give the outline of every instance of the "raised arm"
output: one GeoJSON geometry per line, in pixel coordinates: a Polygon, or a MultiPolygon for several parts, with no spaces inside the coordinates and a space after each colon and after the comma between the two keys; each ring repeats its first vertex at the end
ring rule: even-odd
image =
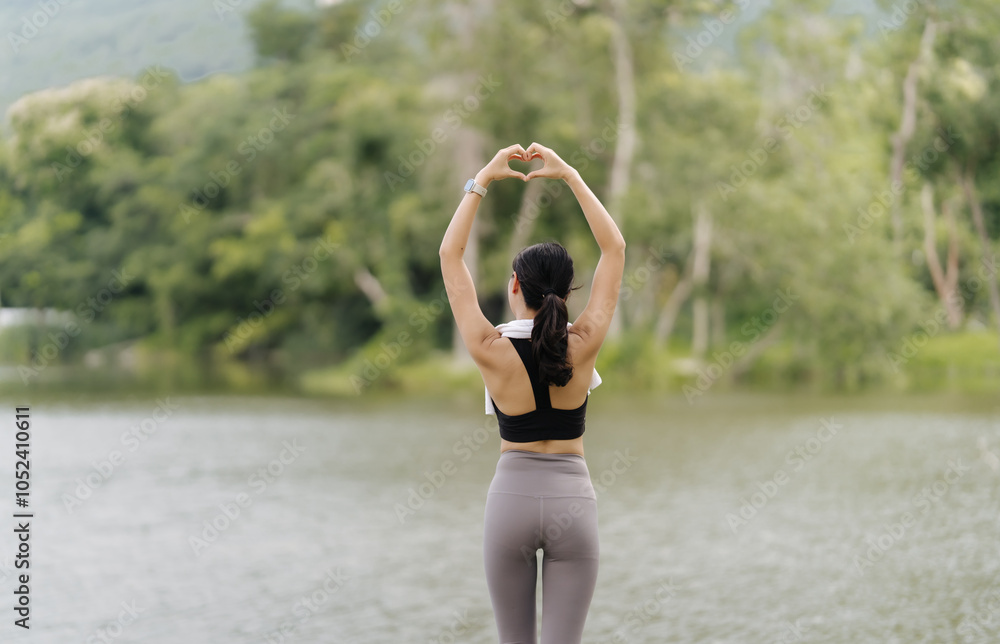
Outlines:
{"type": "MultiPolygon", "coordinates": [[[[442,274],[452,311],[460,334],[471,356],[480,364],[488,358],[490,342],[501,336],[481,311],[471,274],[464,260],[464,253],[478,206],[483,197],[473,192],[468,192],[463,197],[445,233],[439,251],[442,274]]],[[[495,156],[475,177],[476,182],[486,188],[492,181],[512,177],[526,180],[526,176],[509,168],[508,161],[512,158],[526,159],[526,153],[522,145],[516,144],[498,151],[495,156]]]]}
{"type": "Polygon", "coordinates": [[[539,154],[545,163],[544,167],[528,174],[526,178],[544,177],[564,180],[571,188],[581,207],[602,254],[595,270],[590,296],[586,306],[573,324],[571,331],[583,338],[587,346],[596,352],[604,341],[616,307],[624,270],[625,254],[625,240],[613,219],[592,191],[582,179],[578,171],[567,164],[553,150],[533,142],[526,151],[530,159],[539,154]]]}

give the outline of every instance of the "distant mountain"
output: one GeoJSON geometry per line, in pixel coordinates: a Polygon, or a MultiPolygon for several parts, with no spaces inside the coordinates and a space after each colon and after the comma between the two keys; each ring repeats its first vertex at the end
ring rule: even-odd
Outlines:
{"type": "MultiPolygon", "coordinates": [[[[45,88],[65,85],[80,78],[102,75],[134,76],[144,68],[156,64],[173,69],[183,80],[190,81],[218,72],[239,72],[253,65],[254,55],[242,15],[262,0],[2,0],[0,7],[0,115],[21,95],[45,88]]],[[[286,0],[284,4],[305,9],[314,6],[310,0],[286,0]]]]}
{"type": "MultiPolygon", "coordinates": [[[[0,115],[6,115],[7,107],[24,94],[51,87],[62,86],[81,78],[103,75],[134,77],[145,67],[157,64],[174,70],[184,81],[193,81],[214,73],[243,71],[254,65],[254,55],[243,15],[262,0],[0,0],[0,88],[0,115]]],[[[863,13],[870,21],[880,13],[873,0],[830,0],[830,13],[863,13]]],[[[284,0],[284,4],[304,10],[335,3],[341,0],[284,0]]],[[[770,0],[752,0],[745,17],[752,20],[770,5],[770,0]]]]}

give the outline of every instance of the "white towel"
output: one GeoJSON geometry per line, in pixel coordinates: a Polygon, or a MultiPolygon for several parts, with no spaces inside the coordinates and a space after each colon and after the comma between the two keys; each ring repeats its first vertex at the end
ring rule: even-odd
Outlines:
{"type": "MultiPolygon", "coordinates": [[[[509,322],[500,324],[494,327],[501,332],[502,337],[519,338],[530,338],[534,322],[534,319],[516,319],[509,322]]],[[[601,384],[602,380],[595,367],[593,372],[588,390],[588,396],[592,390],[601,384]]],[[[485,394],[485,413],[488,415],[495,415],[495,410],[487,387],[485,394]]],[[[571,327],[572,323],[567,323],[567,328],[571,327]]]]}

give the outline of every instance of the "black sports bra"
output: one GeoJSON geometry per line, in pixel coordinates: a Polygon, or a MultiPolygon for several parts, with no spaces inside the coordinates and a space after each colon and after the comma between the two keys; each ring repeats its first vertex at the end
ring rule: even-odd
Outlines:
{"type": "Polygon", "coordinates": [[[536,409],[520,415],[512,416],[502,413],[491,397],[498,421],[500,437],[509,442],[529,442],[543,440],[566,440],[581,437],[585,430],[585,415],[589,395],[580,407],[570,410],[552,408],[548,385],[542,385],[538,379],[538,369],[531,351],[530,338],[508,338],[517,351],[524,365],[529,377],[535,402],[536,409]]]}

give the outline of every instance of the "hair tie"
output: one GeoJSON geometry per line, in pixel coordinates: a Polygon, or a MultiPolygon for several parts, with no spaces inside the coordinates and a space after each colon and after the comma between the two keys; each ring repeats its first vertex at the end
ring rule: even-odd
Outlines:
{"type": "Polygon", "coordinates": [[[555,290],[551,288],[548,288],[543,291],[543,297],[544,297],[551,293],[553,294],[557,294],[555,290]]]}

